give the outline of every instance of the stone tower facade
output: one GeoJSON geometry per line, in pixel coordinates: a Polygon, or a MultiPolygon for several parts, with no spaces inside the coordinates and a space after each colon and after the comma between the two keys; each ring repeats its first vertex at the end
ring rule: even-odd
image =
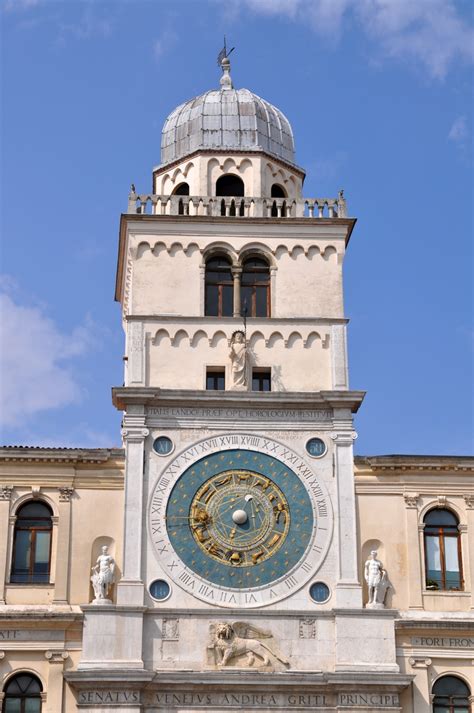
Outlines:
{"type": "Polygon", "coordinates": [[[162,134],[162,163],[153,170],[153,194],[140,194],[132,185],[127,212],[121,216],[116,298],[121,304],[126,343],[124,386],[113,389],[114,404],[124,413],[125,495],[122,569],[116,588],[116,602],[86,607],[81,663],[68,680],[78,689],[82,710],[92,712],[104,705],[96,693],[121,683],[121,712],[222,710],[361,710],[399,711],[399,694],[410,682],[396,664],[394,614],[379,601],[364,608],[357,543],[353,463],[353,416],[362,402],[363,392],[349,390],[342,272],[346,249],[356,221],[348,216],[343,192],[335,198],[302,198],[304,171],[296,165],[291,124],[280,111],[248,90],[233,88],[228,57],[223,59],[221,86],[178,107],[167,117],[162,134]]]}

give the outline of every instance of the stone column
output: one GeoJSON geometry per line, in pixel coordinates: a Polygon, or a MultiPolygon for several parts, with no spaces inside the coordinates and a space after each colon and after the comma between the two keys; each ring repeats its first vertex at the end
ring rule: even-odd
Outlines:
{"type": "Polygon", "coordinates": [[[464,495],[466,510],[467,531],[461,531],[462,552],[464,575],[465,585],[465,589],[470,588],[471,593],[470,608],[474,610],[474,533],[474,495],[470,494],[464,495]]]}
{"type": "Polygon", "coordinates": [[[422,588],[422,573],[420,555],[420,549],[418,519],[418,507],[419,497],[418,493],[407,493],[404,493],[406,511],[406,535],[407,559],[407,570],[409,608],[414,609],[423,609],[422,588]]]}
{"type": "Polygon", "coordinates": [[[413,710],[417,713],[430,713],[431,709],[431,705],[430,684],[428,674],[428,668],[432,662],[430,658],[419,656],[409,657],[409,663],[414,671],[415,677],[413,684],[413,710]]]}
{"type": "Polygon", "coordinates": [[[54,582],[55,584],[53,604],[67,604],[69,599],[69,570],[70,548],[71,524],[71,499],[74,493],[74,488],[66,486],[59,487],[59,508],[57,546],[56,547],[56,565],[54,582]]]}
{"type": "Polygon", "coordinates": [[[233,285],[233,317],[241,317],[241,280],[242,268],[238,267],[232,267],[232,274],[234,282],[233,285]]]}
{"type": "Polygon", "coordinates": [[[7,484],[0,486],[0,583],[0,605],[5,604],[5,582],[9,580],[7,569],[8,565],[9,522],[9,515],[11,495],[13,488],[7,484]]]}
{"type": "Polygon", "coordinates": [[[63,650],[56,651],[52,650],[45,651],[45,657],[50,664],[47,686],[47,696],[42,706],[43,713],[57,713],[63,710],[62,702],[63,694],[63,678],[64,664],[68,656],[68,652],[63,650]]]}
{"type": "Polygon", "coordinates": [[[132,413],[127,413],[124,418],[122,434],[125,444],[125,514],[124,519],[122,577],[117,587],[117,605],[142,606],[144,594],[142,576],[142,535],[144,514],[143,509],[143,499],[144,441],[149,432],[145,427],[145,419],[143,406],[132,407],[132,413]]]}
{"type": "MultiPolygon", "coordinates": [[[[336,586],[336,606],[342,608],[360,608],[362,604],[362,589],[359,582],[358,569],[358,543],[356,525],[355,491],[353,467],[353,440],[357,437],[351,426],[351,430],[346,430],[331,434],[335,447],[336,484],[337,492],[337,512],[335,517],[338,529],[338,580],[336,586]]],[[[351,419],[350,412],[335,416],[335,418],[351,419]]]]}

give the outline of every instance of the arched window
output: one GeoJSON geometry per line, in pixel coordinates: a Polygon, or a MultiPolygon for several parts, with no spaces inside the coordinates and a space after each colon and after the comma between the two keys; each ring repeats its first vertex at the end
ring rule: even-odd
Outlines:
{"type": "Polygon", "coordinates": [[[435,682],[432,690],[433,696],[433,713],[466,713],[471,711],[471,707],[469,701],[470,691],[467,685],[459,678],[455,676],[448,675],[442,677],[435,682]]]}
{"type": "Polygon", "coordinates": [[[14,583],[48,583],[50,576],[50,566],[52,523],[52,512],[46,504],[40,501],[30,501],[18,509],[15,525],[11,576],[10,581],[14,583]]]}
{"type": "Polygon", "coordinates": [[[432,590],[459,590],[463,588],[461,548],[458,519],[450,510],[436,508],[429,511],[424,518],[425,561],[426,569],[426,588],[432,590]]]}
{"type": "Polygon", "coordinates": [[[173,195],[181,195],[188,196],[190,195],[190,191],[189,184],[185,182],[183,182],[178,185],[173,191],[173,195]]]}
{"type": "Polygon", "coordinates": [[[226,174],[219,178],[216,183],[216,196],[227,196],[244,197],[244,184],[241,178],[233,174],[226,174]]]}
{"type": "Polygon", "coordinates": [[[243,310],[247,310],[248,317],[270,317],[270,273],[268,264],[264,259],[253,257],[246,260],[243,265],[241,280],[241,306],[243,310]]]}
{"type": "Polygon", "coordinates": [[[228,258],[221,256],[210,258],[206,263],[205,282],[205,315],[222,317],[227,316],[233,316],[233,281],[231,269],[231,264],[228,258]]]}
{"type": "Polygon", "coordinates": [[[271,188],[271,197],[280,198],[284,198],[288,196],[283,188],[283,187],[278,184],[273,184],[271,188]]]}
{"type": "Polygon", "coordinates": [[[41,683],[37,677],[27,673],[20,673],[9,679],[4,689],[4,699],[2,713],[41,713],[42,702],[41,697],[42,688],[41,683]]]}

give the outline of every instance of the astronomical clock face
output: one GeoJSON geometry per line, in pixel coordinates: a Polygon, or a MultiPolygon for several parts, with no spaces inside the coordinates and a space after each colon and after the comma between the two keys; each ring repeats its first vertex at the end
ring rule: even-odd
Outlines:
{"type": "Polygon", "coordinates": [[[201,441],[176,457],[159,478],[152,496],[149,515],[150,535],[157,555],[166,573],[180,586],[199,598],[220,606],[255,607],[281,599],[300,588],[317,571],[328,546],[332,528],[332,514],[329,500],[323,484],[301,458],[284,446],[266,438],[241,434],[231,434],[201,441]]]}

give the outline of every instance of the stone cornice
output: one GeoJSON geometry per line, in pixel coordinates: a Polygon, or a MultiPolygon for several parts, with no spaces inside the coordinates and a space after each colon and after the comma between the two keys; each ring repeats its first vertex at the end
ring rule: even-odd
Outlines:
{"type": "Polygon", "coordinates": [[[92,449],[84,448],[46,448],[30,446],[5,446],[0,448],[0,461],[54,462],[59,463],[104,463],[108,461],[116,459],[121,460],[125,454],[122,448],[113,448],[109,449],[103,448],[92,449]]]}
{"type": "MultiPolygon", "coordinates": [[[[431,478],[439,474],[441,485],[445,486],[447,494],[452,491],[453,482],[446,483],[445,476],[446,472],[452,473],[453,477],[471,475],[474,471],[474,457],[470,456],[420,455],[404,455],[373,456],[356,456],[354,460],[356,481],[359,488],[367,486],[374,482],[374,476],[378,479],[382,479],[386,481],[385,485],[389,485],[389,480],[391,476],[398,480],[405,475],[407,483],[412,482],[414,477],[419,478],[429,473],[431,478]]],[[[417,492],[424,493],[418,490],[419,486],[417,482],[416,486],[417,492]]]]}
{"type": "Polygon", "coordinates": [[[466,630],[470,631],[474,630],[474,619],[440,619],[435,616],[431,620],[421,619],[397,619],[395,622],[395,627],[397,630],[406,629],[410,630],[423,629],[429,629],[435,632],[441,629],[446,630],[466,630]]]}
{"type": "Polygon", "coordinates": [[[250,392],[226,391],[214,392],[203,390],[175,390],[161,389],[154,387],[114,387],[112,391],[113,404],[120,410],[125,410],[128,405],[137,405],[150,406],[154,405],[167,406],[229,407],[256,408],[289,408],[302,410],[328,408],[349,410],[353,413],[358,411],[366,392],[358,391],[281,392],[250,392]]]}

